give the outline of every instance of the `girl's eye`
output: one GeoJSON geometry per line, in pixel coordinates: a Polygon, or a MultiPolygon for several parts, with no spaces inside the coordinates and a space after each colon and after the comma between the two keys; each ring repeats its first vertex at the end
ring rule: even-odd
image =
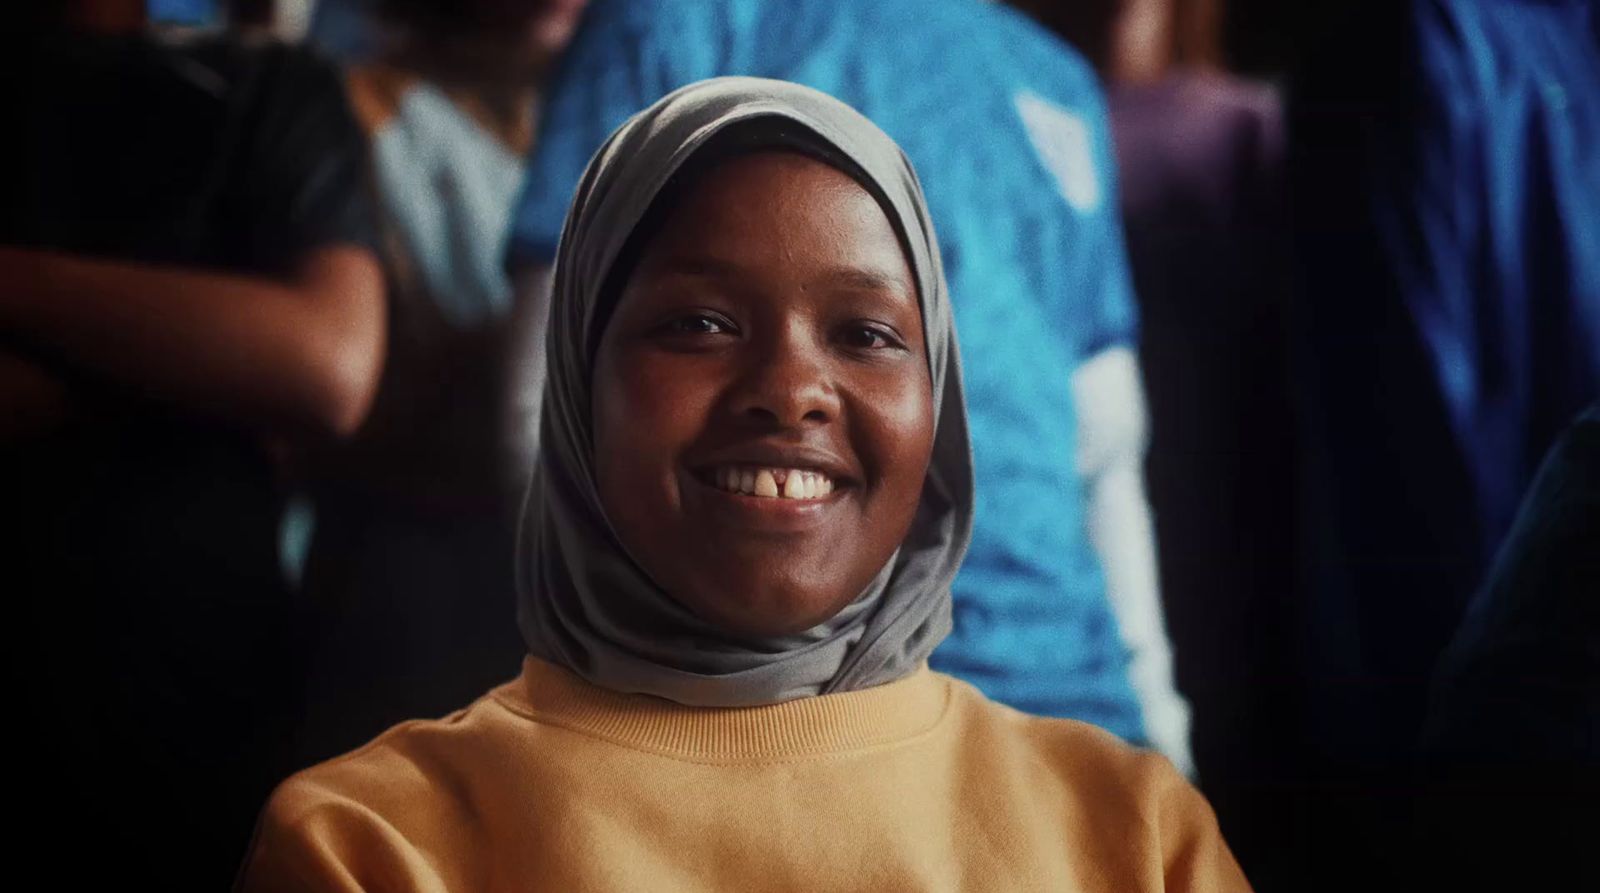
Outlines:
{"type": "Polygon", "coordinates": [[[858,349],[877,350],[888,348],[904,348],[903,342],[890,330],[880,325],[857,323],[849,326],[843,332],[843,337],[848,346],[858,349]]]}
{"type": "Polygon", "coordinates": [[[729,321],[718,315],[706,313],[692,313],[666,320],[658,329],[662,334],[678,336],[691,336],[714,335],[732,332],[734,328],[729,321]]]}

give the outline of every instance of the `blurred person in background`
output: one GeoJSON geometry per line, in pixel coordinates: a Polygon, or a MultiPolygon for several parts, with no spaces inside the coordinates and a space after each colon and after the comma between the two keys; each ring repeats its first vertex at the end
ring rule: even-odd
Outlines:
{"type": "Polygon", "coordinates": [[[1425,797],[1418,824],[1434,883],[1454,889],[1562,889],[1594,876],[1592,846],[1600,836],[1600,780],[1600,406],[1587,410],[1557,442],[1536,476],[1482,590],[1475,597],[1435,676],[1421,754],[1425,797]]]}
{"type": "Polygon", "coordinates": [[[145,3],[85,0],[38,11],[9,58],[26,76],[5,78],[13,125],[5,142],[0,227],[0,392],[4,458],[5,590],[15,610],[5,662],[16,732],[11,802],[23,819],[7,847],[13,863],[43,871],[46,886],[219,889],[227,883],[245,844],[258,800],[285,771],[302,679],[296,605],[276,548],[284,494],[281,459],[305,446],[348,436],[362,423],[377,382],[384,341],[383,290],[366,196],[364,147],[333,70],[299,50],[206,37],[156,39],[145,3]]]}
{"type": "Polygon", "coordinates": [[[1229,22],[1222,3],[1160,0],[1018,0],[1017,4],[1084,52],[1105,78],[1129,260],[1140,312],[1140,360],[1150,404],[1149,490],[1159,548],[1161,591],[1176,656],[1176,680],[1194,708],[1193,744],[1201,781],[1245,867],[1259,886],[1293,883],[1293,866],[1283,861],[1289,784],[1298,770],[1299,696],[1291,636],[1296,485],[1288,324],[1290,301],[1283,115],[1276,87],[1236,73],[1223,52],[1227,27],[1249,27],[1250,22],[1229,22]]]}
{"type": "MultiPolygon", "coordinates": [[[[541,83],[569,38],[583,4],[563,0],[383,0],[366,8],[370,53],[348,64],[346,79],[352,102],[370,144],[383,250],[392,295],[390,350],[372,419],[355,442],[323,458],[315,476],[316,521],[305,585],[318,614],[311,694],[301,751],[309,763],[349,749],[402,719],[440,715],[515,672],[524,649],[507,620],[514,612],[511,552],[516,506],[525,485],[526,446],[503,436],[512,292],[502,261],[526,156],[536,135],[541,83]]],[[[311,38],[339,43],[322,30],[339,21],[334,7],[320,11],[311,38]]]]}
{"type": "Polygon", "coordinates": [[[1600,395],[1600,27],[1594,3],[1577,0],[1416,0],[1372,11],[1329,10],[1314,30],[1293,107],[1296,226],[1302,295],[1296,331],[1304,340],[1308,477],[1316,486],[1307,502],[1305,656],[1312,683],[1308,737],[1325,791],[1343,801],[1317,836],[1333,843],[1322,876],[1332,889],[1388,854],[1414,767],[1410,766],[1436,664],[1483,580],[1541,457],[1570,419],[1600,395]]]}
{"type": "MultiPolygon", "coordinates": [[[[681,85],[716,75],[747,74],[795,81],[837,96],[881,123],[924,173],[929,202],[942,238],[968,368],[978,492],[977,525],[971,552],[955,587],[955,632],[931,661],[1016,708],[1096,723],[1134,742],[1153,744],[1189,772],[1188,708],[1174,686],[1156,579],[1154,547],[1143,487],[1145,420],[1135,347],[1137,324],[1117,214],[1115,165],[1104,103],[1092,72],[1073,51],[1014,10],[973,0],[855,4],[824,0],[764,4],[747,0],[605,1],[593,5],[548,88],[542,128],[513,230],[509,262],[522,282],[518,292],[536,305],[566,207],[586,162],[611,131],[631,114],[681,85]]],[[[531,418],[541,380],[540,339],[534,334],[523,372],[523,411],[531,418]]]]}

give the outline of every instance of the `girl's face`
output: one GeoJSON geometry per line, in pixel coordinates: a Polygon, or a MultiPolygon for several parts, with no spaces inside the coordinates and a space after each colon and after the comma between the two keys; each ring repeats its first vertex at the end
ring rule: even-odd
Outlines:
{"type": "Polygon", "coordinates": [[[706,175],[670,215],[628,281],[598,347],[593,400],[599,495],[621,541],[660,586],[703,619],[738,636],[767,637],[802,631],[831,618],[863,592],[905,538],[917,507],[935,436],[931,387],[916,286],[894,230],[876,201],[846,174],[799,155],[772,152],[736,157],[706,175]]]}

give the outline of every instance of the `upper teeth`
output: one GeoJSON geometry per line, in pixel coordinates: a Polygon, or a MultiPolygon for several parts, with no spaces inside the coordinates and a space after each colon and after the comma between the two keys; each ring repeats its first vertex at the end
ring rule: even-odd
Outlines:
{"type": "Polygon", "coordinates": [[[728,491],[760,497],[794,499],[815,499],[827,496],[835,489],[832,480],[822,473],[797,469],[752,468],[726,466],[715,470],[714,479],[718,487],[728,491]]]}

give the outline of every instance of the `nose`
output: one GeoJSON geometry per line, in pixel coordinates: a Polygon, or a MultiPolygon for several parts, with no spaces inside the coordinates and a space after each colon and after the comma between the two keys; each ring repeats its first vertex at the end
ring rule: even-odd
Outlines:
{"type": "Polygon", "coordinates": [[[826,347],[802,330],[804,326],[791,326],[751,345],[744,353],[743,366],[731,395],[730,407],[737,417],[787,428],[831,421],[839,415],[840,399],[832,374],[826,347]]]}

